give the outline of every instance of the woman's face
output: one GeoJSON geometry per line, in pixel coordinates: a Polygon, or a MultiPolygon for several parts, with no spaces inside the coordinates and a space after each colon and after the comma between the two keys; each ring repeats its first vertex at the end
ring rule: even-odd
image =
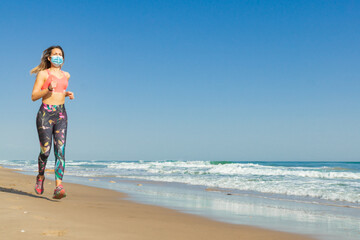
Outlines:
{"type": "Polygon", "coordinates": [[[57,48],[53,48],[55,49],[52,49],[50,57],[47,59],[50,61],[52,56],[59,56],[63,57],[63,55],[61,49],[57,48]]]}
{"type": "Polygon", "coordinates": [[[63,59],[63,55],[61,49],[57,48],[53,48],[55,49],[52,49],[50,56],[49,58],[48,56],[49,63],[50,61],[52,65],[55,65],[51,62],[51,58],[54,56],[61,56],[63,59]]]}

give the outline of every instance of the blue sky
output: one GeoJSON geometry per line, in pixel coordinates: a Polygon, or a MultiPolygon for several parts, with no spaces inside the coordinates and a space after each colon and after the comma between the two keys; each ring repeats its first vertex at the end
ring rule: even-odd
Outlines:
{"type": "Polygon", "coordinates": [[[66,102],[69,121],[66,154],[67,159],[154,160],[174,159],[185,160],[281,160],[360,161],[360,66],[360,31],[360,1],[135,1],[66,1],[0,1],[0,74],[2,87],[1,102],[1,118],[0,159],[36,159],[39,151],[35,120],[40,101],[32,102],[30,98],[35,76],[30,76],[28,71],[39,64],[42,51],[52,45],[61,45],[65,52],[64,70],[71,73],[68,90],[75,92],[75,100],[66,102]]]}

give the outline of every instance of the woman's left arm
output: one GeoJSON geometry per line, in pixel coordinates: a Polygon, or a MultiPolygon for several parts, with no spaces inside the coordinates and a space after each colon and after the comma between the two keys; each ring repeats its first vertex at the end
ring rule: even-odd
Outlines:
{"type": "Polygon", "coordinates": [[[72,101],[74,98],[74,93],[70,91],[66,91],[65,93],[65,97],[69,97],[72,101]]]}
{"type": "MultiPolygon", "coordinates": [[[[65,93],[65,97],[69,97],[72,101],[74,98],[74,93],[70,91],[66,91],[65,93]]],[[[67,72],[65,72],[65,74],[69,81],[70,76],[71,75],[67,72]]]]}

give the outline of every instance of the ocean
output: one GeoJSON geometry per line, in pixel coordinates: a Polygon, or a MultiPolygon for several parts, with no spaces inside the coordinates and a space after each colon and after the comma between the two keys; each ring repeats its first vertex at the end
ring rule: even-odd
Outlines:
{"type": "MultiPolygon", "coordinates": [[[[130,199],[142,203],[162,206],[193,214],[197,214],[217,220],[237,224],[244,224],[277,230],[311,235],[321,240],[330,240],[334,239],[351,240],[359,239],[360,235],[360,162],[317,162],[281,161],[277,162],[257,161],[246,162],[224,161],[182,161],[176,160],[154,161],[143,161],[67,160],[64,181],[111,189],[127,193],[130,199]]],[[[0,164],[5,167],[16,169],[26,174],[36,175],[37,165],[36,160],[0,160],[0,164]]],[[[47,168],[52,168],[53,164],[49,160],[47,168]]]]}

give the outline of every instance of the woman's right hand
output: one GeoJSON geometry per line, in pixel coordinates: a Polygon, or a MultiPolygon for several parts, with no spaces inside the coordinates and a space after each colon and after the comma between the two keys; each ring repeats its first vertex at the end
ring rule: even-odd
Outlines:
{"type": "Polygon", "coordinates": [[[57,85],[57,81],[52,81],[49,86],[49,88],[52,92],[56,87],[57,85]]]}

